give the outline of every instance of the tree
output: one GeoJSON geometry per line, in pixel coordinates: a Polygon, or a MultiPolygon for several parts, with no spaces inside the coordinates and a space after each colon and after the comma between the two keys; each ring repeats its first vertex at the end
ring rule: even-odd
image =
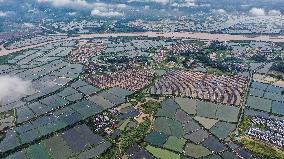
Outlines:
{"type": "Polygon", "coordinates": [[[271,70],[279,72],[284,73],[284,62],[277,62],[275,63],[274,63],[270,69],[271,70]]]}
{"type": "Polygon", "coordinates": [[[265,55],[258,54],[254,54],[251,58],[253,60],[259,62],[263,62],[267,61],[267,59],[265,55]]]}

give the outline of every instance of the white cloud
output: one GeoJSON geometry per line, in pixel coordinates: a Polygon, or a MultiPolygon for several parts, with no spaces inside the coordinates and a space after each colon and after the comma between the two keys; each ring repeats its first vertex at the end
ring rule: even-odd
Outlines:
{"type": "Polygon", "coordinates": [[[114,4],[99,2],[90,3],[85,0],[37,0],[38,3],[48,3],[54,6],[55,7],[64,7],[76,9],[92,9],[97,7],[110,8],[117,8],[122,9],[128,7],[126,6],[128,5],[119,3],[120,4],[114,4]]]}
{"type": "Polygon", "coordinates": [[[253,16],[265,16],[266,14],[264,9],[262,8],[253,8],[248,12],[253,16]]]}
{"type": "Polygon", "coordinates": [[[165,5],[170,3],[172,1],[170,0],[129,0],[127,1],[128,3],[135,2],[152,2],[159,3],[165,5]]]}
{"type": "Polygon", "coordinates": [[[268,13],[268,15],[273,16],[280,16],[281,15],[281,11],[277,10],[270,10],[268,13]]]}
{"type": "Polygon", "coordinates": [[[92,4],[92,8],[96,8],[109,9],[123,9],[127,8],[127,5],[125,4],[113,4],[98,2],[92,4]]]}
{"type": "Polygon", "coordinates": [[[93,9],[91,13],[92,16],[97,16],[108,17],[121,16],[125,15],[123,13],[115,11],[106,11],[97,9],[93,9]]]}
{"type": "Polygon", "coordinates": [[[213,11],[219,14],[226,14],[227,13],[226,10],[222,9],[217,9],[219,10],[215,10],[213,11]]]}
{"type": "Polygon", "coordinates": [[[29,81],[25,81],[17,77],[7,76],[0,76],[0,104],[6,103],[8,101],[13,101],[22,97],[28,95],[31,89],[31,82],[29,81]]]}
{"type": "Polygon", "coordinates": [[[199,6],[196,4],[196,0],[129,0],[127,1],[128,3],[135,2],[143,2],[147,3],[148,2],[152,2],[159,3],[163,5],[169,5],[175,7],[190,7],[199,6]]]}
{"type": "MultiPolygon", "coordinates": [[[[88,2],[85,0],[36,0],[40,3],[48,3],[54,6],[55,7],[62,7],[76,9],[86,9],[91,10],[91,15],[96,16],[105,16],[109,17],[116,16],[121,16],[123,15],[122,10],[127,8],[128,7],[126,4],[118,3],[120,4],[107,3],[99,2],[99,1],[92,3],[88,2]]],[[[71,16],[77,14],[74,12],[70,13],[67,14],[71,16]]]]}
{"type": "Polygon", "coordinates": [[[146,10],[150,9],[150,7],[151,6],[147,5],[145,6],[144,7],[145,11],[146,10]]]}
{"type": "Polygon", "coordinates": [[[6,12],[0,11],[0,17],[5,17],[9,15],[9,12],[6,12]]]}
{"type": "Polygon", "coordinates": [[[70,16],[74,16],[78,13],[76,12],[68,12],[67,14],[70,16]]]}
{"type": "Polygon", "coordinates": [[[66,8],[79,9],[87,9],[92,10],[97,9],[101,11],[103,8],[103,10],[108,9],[122,9],[127,8],[127,5],[125,4],[120,3],[118,4],[110,4],[97,1],[97,2],[92,3],[88,2],[85,0],[37,0],[38,3],[48,3],[55,7],[61,8],[60,7],[66,8]]]}
{"type": "Polygon", "coordinates": [[[23,26],[31,28],[35,27],[35,25],[31,23],[23,23],[23,26]]]}
{"type": "Polygon", "coordinates": [[[87,8],[92,7],[91,4],[84,0],[36,0],[40,3],[49,3],[53,5],[55,7],[63,7],[78,8],[87,8]]]}
{"type": "Polygon", "coordinates": [[[270,10],[267,12],[262,8],[253,8],[248,12],[253,16],[267,16],[265,15],[274,16],[278,16],[282,15],[281,11],[277,10],[270,10]]]}
{"type": "Polygon", "coordinates": [[[165,4],[163,5],[170,3],[170,0],[150,0],[150,1],[158,3],[165,4]]]}
{"type": "Polygon", "coordinates": [[[30,10],[29,8],[28,13],[38,13],[39,11],[35,8],[31,9],[30,10]]]}
{"type": "Polygon", "coordinates": [[[129,7],[125,4],[117,4],[116,7],[119,8],[126,8],[129,7]]]}
{"type": "Polygon", "coordinates": [[[176,2],[172,4],[172,6],[177,7],[192,7],[197,6],[195,2],[195,0],[185,0],[182,2],[176,2]]]}

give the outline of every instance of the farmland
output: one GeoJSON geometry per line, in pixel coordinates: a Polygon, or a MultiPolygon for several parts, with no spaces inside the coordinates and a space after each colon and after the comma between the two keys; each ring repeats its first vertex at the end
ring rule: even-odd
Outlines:
{"type": "MultiPolygon", "coordinates": [[[[0,119],[1,126],[0,155],[5,158],[119,158],[123,156],[129,158],[208,158],[212,157],[231,158],[242,158],[263,156],[268,153],[258,154],[245,139],[252,140],[257,140],[260,145],[273,145],[281,157],[281,142],[274,142],[280,136],[274,136],[268,139],[259,137],[259,134],[268,134],[261,128],[270,129],[273,134],[283,132],[279,129],[275,130],[264,122],[280,124],[283,116],[282,80],[271,76],[270,63],[257,63],[241,53],[237,42],[227,43],[181,39],[174,39],[163,37],[101,37],[81,38],[77,36],[43,41],[35,37],[21,41],[15,41],[5,47],[14,47],[9,50],[20,50],[2,59],[0,72],[1,76],[15,76],[29,83],[27,92],[20,96],[9,96],[1,100],[0,119]],[[244,61],[239,63],[231,62],[229,56],[241,56],[244,61]],[[246,121],[245,126],[239,125],[246,121]],[[230,68],[235,73],[229,73],[230,68]],[[29,43],[36,40],[40,42],[29,43]],[[243,68],[238,69],[235,65],[243,68]]],[[[241,44],[253,48],[255,43],[241,44]]],[[[273,50],[273,45],[267,45],[273,50]]]]}
{"type": "Polygon", "coordinates": [[[0,0],[0,159],[7,159],[284,159],[284,23],[283,0],[217,0],[59,0],[0,0]]]}

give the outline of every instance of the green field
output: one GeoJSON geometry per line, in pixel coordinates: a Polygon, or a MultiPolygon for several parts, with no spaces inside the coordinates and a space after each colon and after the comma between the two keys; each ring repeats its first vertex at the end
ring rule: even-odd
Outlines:
{"type": "Polygon", "coordinates": [[[180,155],[177,154],[164,149],[158,148],[148,145],[146,148],[146,150],[147,150],[157,158],[160,159],[180,159],[180,155]]]}

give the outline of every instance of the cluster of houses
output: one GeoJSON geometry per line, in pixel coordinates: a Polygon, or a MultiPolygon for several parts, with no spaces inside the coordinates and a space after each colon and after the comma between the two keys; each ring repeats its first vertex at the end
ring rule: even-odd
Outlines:
{"type": "Polygon", "coordinates": [[[79,44],[80,46],[78,48],[71,52],[71,54],[69,56],[69,60],[75,62],[79,62],[83,63],[88,61],[91,57],[101,54],[106,48],[106,45],[100,42],[94,42],[96,43],[85,41],[80,41],[79,44]]]}
{"type": "Polygon", "coordinates": [[[182,43],[184,44],[179,44],[171,45],[169,50],[170,50],[171,53],[176,54],[183,54],[192,52],[196,52],[196,51],[200,50],[200,46],[193,43],[182,43]]]}
{"type": "Polygon", "coordinates": [[[0,44],[14,39],[22,39],[32,37],[36,35],[39,35],[43,33],[43,31],[41,28],[34,26],[35,27],[31,27],[30,23],[25,23],[23,24],[19,23],[15,23],[9,20],[7,20],[1,21],[2,25],[1,24],[0,39],[0,44]]]}
{"type": "Polygon", "coordinates": [[[117,128],[119,121],[115,117],[119,115],[119,113],[118,111],[114,109],[103,113],[104,114],[99,114],[94,117],[93,117],[92,121],[92,125],[95,129],[95,132],[103,134],[108,134],[112,133],[113,129],[117,128]]]}
{"type": "Polygon", "coordinates": [[[145,20],[138,19],[138,20],[128,22],[128,26],[136,28],[141,28],[148,31],[169,32],[176,32],[189,31],[217,33],[238,34],[283,34],[281,27],[283,24],[283,16],[246,16],[243,14],[238,15],[226,13],[227,14],[221,14],[216,11],[212,13],[197,13],[184,16],[177,17],[176,19],[168,18],[164,18],[157,20],[153,21],[145,20]]]}
{"type": "Polygon", "coordinates": [[[241,15],[243,16],[233,16],[233,19],[231,19],[235,22],[231,24],[230,27],[223,30],[224,33],[235,34],[281,34],[281,26],[283,26],[283,16],[256,16],[258,17],[252,16],[245,16],[241,15]]]}
{"type": "Polygon", "coordinates": [[[167,55],[167,51],[168,52],[166,49],[162,48],[161,48],[157,50],[153,57],[153,59],[154,61],[159,63],[165,60],[167,55]]]}
{"type": "Polygon", "coordinates": [[[83,72],[87,73],[91,73],[96,71],[97,72],[103,72],[103,68],[102,64],[94,61],[90,61],[92,62],[88,62],[88,63],[84,65],[83,70],[83,72]]]}
{"type": "Polygon", "coordinates": [[[247,132],[248,135],[265,141],[272,144],[282,147],[284,146],[284,121],[275,119],[267,118],[259,116],[253,116],[251,120],[251,125],[247,132]]]}
{"type": "Polygon", "coordinates": [[[99,20],[82,20],[80,21],[61,22],[53,22],[46,25],[51,25],[55,30],[59,30],[60,31],[72,33],[72,32],[79,33],[89,33],[95,30],[100,30],[100,29],[106,22],[107,21],[99,20]]]}
{"type": "Polygon", "coordinates": [[[196,52],[202,48],[198,45],[193,43],[180,43],[178,44],[174,44],[167,46],[168,47],[158,49],[155,53],[153,57],[153,59],[154,61],[159,63],[165,60],[167,56],[168,52],[170,54],[179,55],[183,54],[196,52]]]}
{"type": "Polygon", "coordinates": [[[246,77],[240,76],[231,77],[223,76],[218,76],[210,75],[205,73],[189,71],[177,70],[179,71],[173,71],[168,73],[164,75],[151,87],[150,92],[152,94],[162,94],[167,95],[167,94],[187,96],[194,98],[205,99],[214,102],[218,102],[231,105],[241,105],[242,101],[242,96],[244,93],[248,81],[246,77]]]}
{"type": "Polygon", "coordinates": [[[107,88],[117,87],[133,91],[136,91],[150,84],[154,76],[154,72],[150,70],[146,69],[135,68],[131,69],[128,69],[124,71],[120,71],[112,73],[101,75],[89,76],[85,79],[89,82],[99,87],[104,89],[107,88]]]}

